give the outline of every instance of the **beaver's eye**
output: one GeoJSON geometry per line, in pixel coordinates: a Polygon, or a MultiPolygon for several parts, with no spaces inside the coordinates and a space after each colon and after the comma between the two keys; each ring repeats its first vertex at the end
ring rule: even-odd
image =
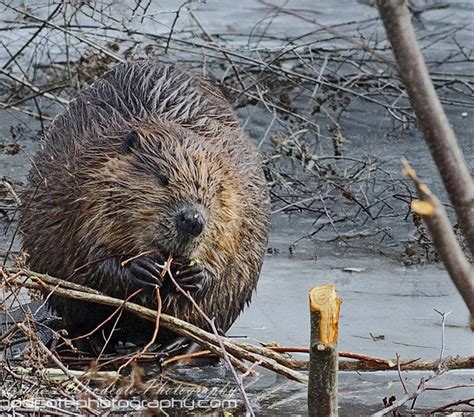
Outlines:
{"type": "Polygon", "coordinates": [[[159,183],[163,186],[168,186],[169,182],[169,181],[168,177],[162,174],[157,174],[157,176],[159,183]]]}
{"type": "Polygon", "coordinates": [[[133,150],[137,150],[138,147],[140,142],[140,138],[139,133],[133,130],[128,133],[127,133],[123,139],[121,144],[121,148],[122,152],[126,154],[129,153],[133,150]]]}

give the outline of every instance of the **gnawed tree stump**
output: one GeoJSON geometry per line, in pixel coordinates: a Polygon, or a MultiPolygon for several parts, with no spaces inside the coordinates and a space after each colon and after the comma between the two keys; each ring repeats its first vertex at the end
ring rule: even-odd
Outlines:
{"type": "Polygon", "coordinates": [[[309,294],[310,304],[311,330],[310,352],[308,398],[308,404],[309,416],[333,417],[338,415],[337,404],[337,387],[338,353],[337,349],[338,337],[338,325],[341,300],[337,295],[335,285],[324,285],[311,289],[309,294]]]}

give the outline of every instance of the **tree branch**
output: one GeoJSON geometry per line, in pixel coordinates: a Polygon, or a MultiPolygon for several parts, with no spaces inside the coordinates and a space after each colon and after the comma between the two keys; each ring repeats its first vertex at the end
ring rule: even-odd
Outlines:
{"type": "Polygon", "coordinates": [[[415,35],[406,1],[402,0],[377,0],[378,8],[397,61],[400,75],[406,87],[413,108],[425,138],[443,181],[457,215],[459,224],[467,241],[470,251],[474,256],[474,184],[462,152],[435,90],[415,35]]]}

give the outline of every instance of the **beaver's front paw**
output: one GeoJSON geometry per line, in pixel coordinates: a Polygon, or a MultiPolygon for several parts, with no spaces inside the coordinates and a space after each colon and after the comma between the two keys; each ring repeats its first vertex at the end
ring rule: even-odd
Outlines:
{"type": "Polygon", "coordinates": [[[159,265],[163,265],[165,261],[160,254],[154,254],[152,255],[142,256],[133,260],[127,265],[125,267],[135,287],[147,289],[153,288],[156,286],[161,287],[163,284],[162,270],[159,265]]]}
{"type": "MultiPolygon", "coordinates": [[[[201,289],[203,284],[206,277],[206,272],[203,265],[196,263],[192,265],[187,264],[183,265],[176,269],[174,273],[174,277],[179,286],[185,291],[195,292],[201,289]]],[[[176,287],[174,291],[179,291],[176,287]]]]}

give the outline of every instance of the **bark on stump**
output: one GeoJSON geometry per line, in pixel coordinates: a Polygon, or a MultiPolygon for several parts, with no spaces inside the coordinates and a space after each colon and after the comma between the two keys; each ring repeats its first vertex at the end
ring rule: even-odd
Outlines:
{"type": "Polygon", "coordinates": [[[338,354],[337,346],[338,338],[338,325],[341,300],[337,295],[335,285],[324,285],[311,289],[309,294],[310,304],[311,332],[309,374],[308,395],[308,409],[310,417],[333,417],[338,415],[337,388],[338,354]]]}

